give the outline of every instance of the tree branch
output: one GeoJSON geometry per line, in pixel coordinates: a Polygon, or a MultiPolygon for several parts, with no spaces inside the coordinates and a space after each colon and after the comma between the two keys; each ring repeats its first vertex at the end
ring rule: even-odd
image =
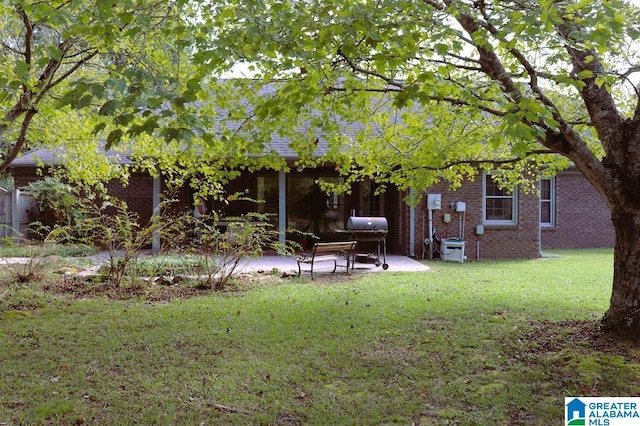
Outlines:
{"type": "Polygon", "coordinates": [[[336,92],[359,91],[363,92],[380,93],[400,93],[401,89],[388,87],[386,88],[377,88],[355,89],[348,89],[341,87],[330,86],[325,89],[325,94],[328,94],[336,92]]]}
{"type": "Polygon", "coordinates": [[[99,53],[97,49],[92,52],[89,52],[86,56],[77,62],[69,69],[64,73],[50,83],[49,87],[53,87],[57,85],[66,79],[78,69],[89,62],[89,61],[99,53]]]}
{"type": "Polygon", "coordinates": [[[530,150],[522,157],[516,157],[505,159],[465,159],[448,162],[437,166],[423,166],[412,168],[401,167],[399,166],[394,167],[394,171],[405,170],[403,171],[418,170],[438,171],[462,165],[467,165],[478,168],[484,165],[489,164],[498,167],[510,164],[515,164],[526,160],[528,156],[537,155],[557,155],[557,153],[551,150],[530,150]]]}
{"type": "MultiPolygon", "coordinates": [[[[24,40],[25,50],[23,54],[24,59],[27,66],[27,72],[31,71],[32,57],[32,50],[33,28],[32,24],[28,16],[22,7],[18,5],[17,11],[22,19],[25,30],[24,40]]],[[[27,85],[24,81],[26,76],[21,79],[23,79],[22,90],[23,88],[23,93],[27,93],[29,89],[27,85]]]]}
{"type": "Polygon", "coordinates": [[[19,50],[14,48],[3,41],[1,41],[0,44],[3,48],[17,55],[19,55],[23,56],[25,53],[19,50]]]}
{"type": "MultiPolygon", "coordinates": [[[[549,108],[555,121],[557,121],[562,132],[567,134],[571,134],[571,137],[580,143],[583,143],[582,139],[571,127],[566,121],[553,101],[546,96],[540,88],[538,84],[538,75],[537,71],[520,50],[509,46],[508,50],[518,62],[522,65],[529,77],[529,86],[537,99],[549,108]]],[[[498,40],[508,46],[510,45],[500,34],[497,28],[491,23],[485,7],[484,0],[477,1],[478,7],[484,19],[481,24],[488,32],[498,40]]],[[[547,134],[552,131],[541,118],[535,123],[542,128],[547,130],[547,134]]]]}
{"type": "MultiPolygon", "coordinates": [[[[480,72],[482,69],[479,67],[473,67],[468,65],[464,65],[444,60],[427,60],[427,62],[437,64],[445,65],[449,65],[453,66],[458,69],[463,69],[469,71],[476,72],[480,72]]],[[[462,58],[462,60],[465,60],[464,58],[460,57],[458,59],[462,58]]],[[[471,59],[466,59],[467,60],[471,61],[469,60],[471,59]]]]}
{"type": "Polygon", "coordinates": [[[2,162],[0,162],[0,174],[4,174],[9,166],[13,162],[27,142],[27,135],[30,124],[37,111],[35,108],[30,108],[27,112],[22,122],[19,135],[15,144],[11,145],[9,149],[2,153],[2,162]]]}
{"type": "MultiPolygon", "coordinates": [[[[505,116],[508,112],[503,111],[479,104],[473,104],[464,99],[449,97],[434,97],[428,96],[426,99],[437,102],[446,102],[458,106],[473,106],[481,110],[496,116],[505,116]]],[[[399,93],[403,90],[396,88],[366,88],[364,89],[355,89],[355,91],[378,93],[399,93]]],[[[325,94],[329,94],[335,92],[348,92],[346,88],[330,86],[325,90],[325,94]]],[[[349,91],[354,91],[354,89],[349,89],[349,91]]]]}
{"type": "Polygon", "coordinates": [[[25,59],[25,64],[31,65],[32,61],[32,48],[33,28],[32,24],[28,16],[22,7],[18,5],[18,13],[22,19],[25,30],[24,40],[25,50],[23,55],[25,59]]]}
{"type": "Polygon", "coordinates": [[[340,48],[338,48],[338,55],[343,58],[348,65],[353,71],[366,75],[376,77],[384,81],[389,85],[401,88],[405,87],[405,84],[402,82],[387,76],[381,74],[374,71],[368,70],[358,66],[355,62],[344,54],[340,48]]]}
{"type": "MultiPolygon", "coordinates": [[[[616,155],[615,148],[613,144],[616,138],[616,133],[623,120],[616,107],[614,98],[608,91],[605,86],[596,84],[596,76],[605,74],[604,67],[593,50],[582,50],[577,47],[578,42],[574,38],[571,23],[566,22],[556,28],[565,41],[565,47],[571,58],[575,78],[579,79],[578,74],[583,71],[588,71],[592,72],[592,77],[583,78],[584,86],[580,92],[588,111],[595,129],[608,155],[616,155]]],[[[618,158],[615,163],[624,164],[623,158],[618,158]]],[[[618,154],[626,155],[621,150],[618,154]]]]}

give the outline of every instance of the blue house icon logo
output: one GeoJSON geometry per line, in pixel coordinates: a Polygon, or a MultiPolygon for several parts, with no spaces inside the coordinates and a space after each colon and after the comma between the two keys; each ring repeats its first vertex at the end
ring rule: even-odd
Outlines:
{"type": "Polygon", "coordinates": [[[584,426],[586,423],[586,404],[582,402],[579,398],[575,398],[566,405],[566,426],[584,426]]]}

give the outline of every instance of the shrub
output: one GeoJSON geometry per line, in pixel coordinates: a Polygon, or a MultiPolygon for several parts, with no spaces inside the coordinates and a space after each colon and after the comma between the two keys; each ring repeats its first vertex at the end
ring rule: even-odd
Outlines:
{"type": "Polygon", "coordinates": [[[286,244],[282,246],[279,242],[279,233],[270,222],[265,214],[257,213],[250,213],[242,217],[226,219],[226,230],[219,226],[216,216],[201,218],[194,225],[199,231],[193,247],[195,253],[201,257],[201,265],[206,272],[201,278],[202,285],[210,287],[215,290],[223,290],[232,277],[242,259],[263,254],[265,250],[273,250],[282,254],[293,253],[293,247],[286,244]]]}
{"type": "Polygon", "coordinates": [[[81,201],[79,190],[56,177],[44,177],[46,178],[28,184],[25,188],[25,192],[37,201],[40,212],[39,222],[45,227],[50,229],[56,226],[65,225],[65,226],[78,224],[81,220],[82,216],[81,211],[81,201]]]}

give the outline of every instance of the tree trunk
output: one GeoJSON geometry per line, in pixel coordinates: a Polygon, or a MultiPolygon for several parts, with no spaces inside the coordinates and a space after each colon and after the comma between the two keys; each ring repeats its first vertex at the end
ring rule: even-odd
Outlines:
{"type": "Polygon", "coordinates": [[[640,211],[619,206],[617,209],[612,209],[612,213],[615,235],[614,269],[612,295],[609,308],[602,320],[602,327],[605,332],[633,337],[640,337],[640,211]]]}

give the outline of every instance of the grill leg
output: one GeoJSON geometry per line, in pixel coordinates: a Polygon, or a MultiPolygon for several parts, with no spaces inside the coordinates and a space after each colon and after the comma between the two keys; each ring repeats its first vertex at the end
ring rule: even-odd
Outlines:
{"type": "Polygon", "coordinates": [[[389,266],[388,265],[386,262],[386,238],[384,238],[381,242],[383,246],[383,266],[382,264],[383,270],[387,270],[389,266]]]}

